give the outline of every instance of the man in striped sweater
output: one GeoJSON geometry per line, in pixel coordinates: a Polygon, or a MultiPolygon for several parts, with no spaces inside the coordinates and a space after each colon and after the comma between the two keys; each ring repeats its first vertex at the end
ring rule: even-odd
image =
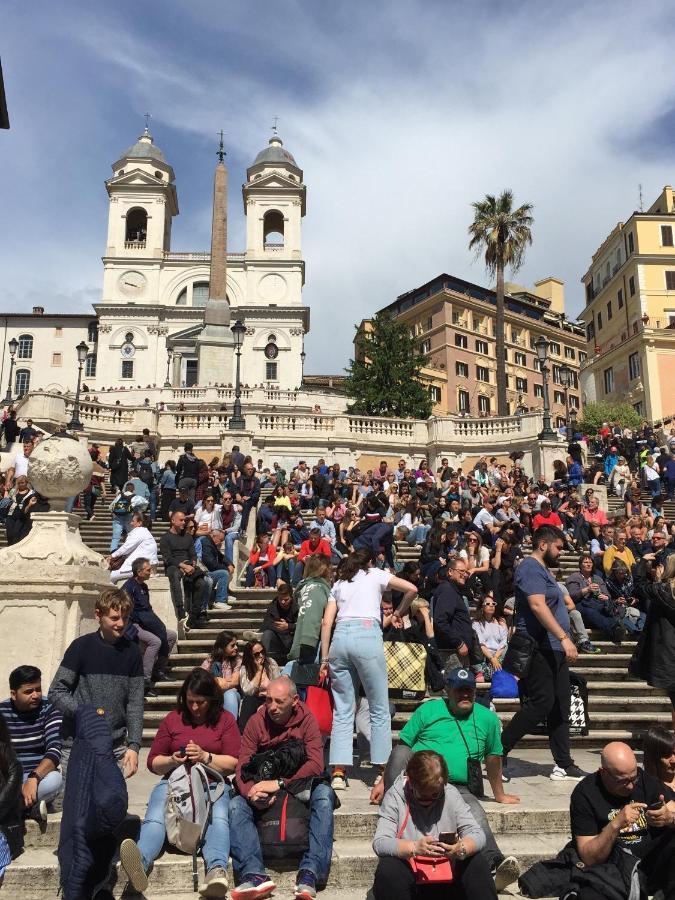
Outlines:
{"type": "Polygon", "coordinates": [[[103,590],[95,605],[95,615],[99,627],[97,631],[77,637],[69,646],[50,686],[48,698],[63,714],[61,734],[63,739],[62,760],[63,778],[67,779],[66,768],[75,733],[75,715],[79,704],[89,703],[104,709],[112,731],[113,751],[126,778],[133,776],[138,771],[138,755],[142,738],[144,695],[144,683],[141,653],[137,645],[124,636],[133,604],[127,593],[119,588],[111,587],[103,590]]]}
{"type": "Polygon", "coordinates": [[[5,718],[12,744],[23,770],[23,798],[27,815],[42,820],[46,818],[47,804],[55,798],[61,789],[62,777],[58,769],[61,759],[61,742],[60,731],[63,715],[42,695],[41,670],[33,665],[22,665],[12,671],[9,677],[10,697],[0,703],[0,712],[5,718]]]}

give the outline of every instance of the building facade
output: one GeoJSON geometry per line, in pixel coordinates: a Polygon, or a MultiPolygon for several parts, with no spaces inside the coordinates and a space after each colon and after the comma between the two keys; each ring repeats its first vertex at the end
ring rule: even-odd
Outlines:
{"type": "MultiPolygon", "coordinates": [[[[382,310],[408,325],[418,339],[420,348],[431,360],[424,373],[434,405],[433,412],[435,416],[458,415],[485,417],[496,415],[496,300],[494,291],[444,273],[426,284],[402,295],[382,310]]],[[[537,283],[532,291],[514,284],[508,284],[505,298],[507,395],[511,414],[543,408],[543,382],[534,343],[543,334],[550,342],[550,399],[553,424],[563,425],[566,417],[566,402],[577,410],[581,407],[578,374],[586,353],[583,327],[565,316],[563,283],[553,277],[537,283]],[[559,370],[565,363],[571,371],[571,385],[566,396],[559,370]]],[[[362,322],[361,329],[368,328],[368,322],[362,322]]]]}
{"type": "Polygon", "coordinates": [[[585,286],[586,305],[581,317],[586,328],[587,358],[581,372],[582,391],[587,401],[629,402],[640,415],[650,420],[658,420],[675,413],[675,393],[672,386],[675,382],[675,199],[672,187],[667,186],[647,212],[634,212],[625,223],[619,222],[593,255],[591,265],[582,280],[585,286]]]}
{"type": "MultiPolygon", "coordinates": [[[[296,390],[302,383],[304,336],[309,328],[309,311],[302,303],[305,267],[302,257],[301,226],[306,207],[306,191],[301,170],[276,133],[248,168],[242,196],[246,221],[246,247],[243,253],[227,253],[227,180],[222,158],[216,171],[212,251],[174,251],[171,240],[172,223],[179,210],[175,172],[147,129],[112,166],[113,175],[106,183],[109,205],[101,298],[89,315],[46,315],[37,307],[33,314],[5,315],[6,342],[14,336],[21,344],[13,376],[13,393],[18,397],[30,389],[73,391],[77,380],[76,344],[83,338],[91,348],[84,375],[89,390],[99,394],[111,389],[161,387],[166,384],[176,388],[233,382],[233,342],[229,323],[241,319],[246,327],[241,356],[241,382],[247,386],[264,385],[271,389],[296,390]],[[223,307],[208,322],[207,306],[223,307]],[[32,355],[24,351],[32,338],[32,355]],[[219,284],[214,298],[211,281],[219,284]]],[[[9,377],[10,358],[5,348],[0,374],[3,386],[9,377]]]]}

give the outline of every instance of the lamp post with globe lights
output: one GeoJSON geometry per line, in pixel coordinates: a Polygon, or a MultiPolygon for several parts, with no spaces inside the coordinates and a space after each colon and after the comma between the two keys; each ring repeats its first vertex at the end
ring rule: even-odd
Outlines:
{"type": "Polygon", "coordinates": [[[233,413],[229,420],[228,424],[229,430],[245,430],[245,420],[242,414],[241,403],[240,364],[241,350],[246,329],[245,325],[241,320],[237,320],[231,327],[234,338],[236,357],[235,398],[233,413]]]}
{"type": "Polygon", "coordinates": [[[15,357],[18,349],[19,343],[16,338],[11,338],[8,343],[8,346],[10,354],[10,370],[7,391],[2,405],[11,405],[12,401],[12,393],[13,371],[15,363],[15,357]]]}
{"type": "Polygon", "coordinates": [[[82,340],[76,347],[78,363],[78,376],[76,392],[72,418],[68,426],[69,429],[75,431],[82,430],[83,426],[79,418],[80,412],[80,399],[82,372],[85,361],[86,361],[89,349],[87,344],[82,340]]]}
{"type": "Polygon", "coordinates": [[[172,383],[170,377],[170,369],[173,358],[173,350],[170,346],[167,349],[167,366],[166,377],[164,385],[164,388],[172,388],[172,383]]]}
{"type": "Polygon", "coordinates": [[[556,433],[552,430],[551,422],[549,392],[548,380],[549,370],[547,365],[550,343],[545,336],[540,335],[535,342],[535,350],[540,363],[540,369],[542,373],[543,383],[543,400],[544,404],[543,413],[543,427],[537,438],[541,441],[555,441],[557,437],[556,433]]]}
{"type": "Polygon", "coordinates": [[[570,404],[569,406],[569,388],[572,384],[573,374],[572,370],[567,364],[563,364],[559,369],[560,382],[564,389],[565,405],[565,410],[566,438],[569,444],[571,440],[570,404]]]}

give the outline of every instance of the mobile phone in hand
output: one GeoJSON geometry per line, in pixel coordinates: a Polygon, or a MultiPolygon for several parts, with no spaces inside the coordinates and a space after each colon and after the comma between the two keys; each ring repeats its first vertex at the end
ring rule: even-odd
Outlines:
{"type": "Polygon", "coordinates": [[[456,832],[441,832],[438,839],[440,843],[450,845],[454,845],[457,841],[457,836],[456,832]]]}
{"type": "Polygon", "coordinates": [[[657,811],[661,809],[664,805],[664,801],[659,799],[659,800],[652,803],[647,806],[648,811],[657,811]]]}

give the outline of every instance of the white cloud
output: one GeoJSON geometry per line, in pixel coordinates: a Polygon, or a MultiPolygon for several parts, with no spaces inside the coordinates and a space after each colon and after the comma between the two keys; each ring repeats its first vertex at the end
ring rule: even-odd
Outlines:
{"type": "MultiPolygon", "coordinates": [[[[565,279],[570,314],[582,308],[580,278],[603,237],[636,207],[639,181],[648,203],[671,177],[660,155],[638,151],[653,122],[675,104],[675,72],[671,65],[673,37],[667,2],[591,2],[562,5],[539,2],[466,4],[459,2],[339,3],[330,8],[307,1],[274,6],[259,2],[223,4],[204,0],[187,8],[178,3],[161,4],[178,18],[174,26],[154,30],[128,14],[132,6],[124,1],[117,19],[82,18],[69,49],[71,66],[92,76],[90,89],[125,98],[127,109],[103,108],[97,114],[106,139],[120,149],[128,142],[129,110],[153,112],[157,140],[176,167],[182,213],[173,234],[181,249],[201,249],[207,244],[209,181],[199,171],[212,164],[212,134],[224,122],[230,147],[232,244],[244,242],[237,188],[275,113],[286,145],[303,169],[309,193],[303,250],[307,265],[306,301],[311,305],[312,330],[307,342],[307,372],[341,371],[351,354],[352,325],[404,292],[445,271],[485,284],[483,268],[466,249],[471,201],[511,186],[517,201],[534,203],[534,242],[518,280],[528,283],[552,273],[565,279]],[[181,134],[195,151],[177,160],[167,136],[181,134]]],[[[67,256],[57,209],[46,208],[41,238],[50,244],[44,271],[26,277],[25,290],[41,294],[38,277],[74,293],[96,283],[101,247],[84,232],[75,266],[72,245],[67,256]]],[[[66,178],[78,176],[67,140],[79,147],[88,127],[84,120],[78,131],[60,136],[57,163],[66,178]]],[[[9,270],[14,295],[23,289],[15,280],[41,248],[13,241],[9,270]]],[[[88,152],[90,171],[97,171],[96,192],[110,162],[99,140],[88,152]]],[[[35,208],[44,196],[39,171],[25,187],[35,208]]],[[[97,193],[95,200],[79,197],[89,221],[105,210],[97,193]]],[[[26,96],[37,110],[36,85],[27,84],[26,96]]],[[[51,28],[65,40],[65,26],[55,20],[51,28]]],[[[87,103],[87,85],[78,84],[78,95],[87,103]]],[[[5,287],[3,306],[13,299],[5,287]]]]}

